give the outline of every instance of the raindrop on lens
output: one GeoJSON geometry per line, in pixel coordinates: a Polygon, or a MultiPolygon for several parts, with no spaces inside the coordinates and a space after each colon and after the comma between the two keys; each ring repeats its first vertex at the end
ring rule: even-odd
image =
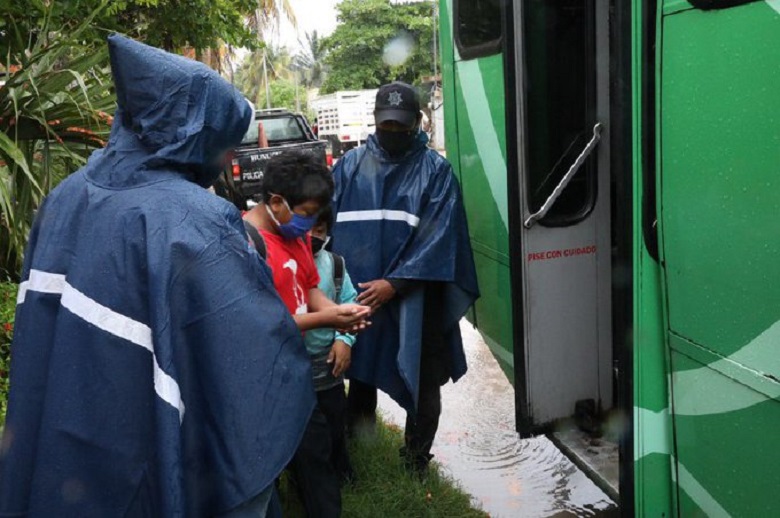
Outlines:
{"type": "Polygon", "coordinates": [[[384,48],[383,57],[385,64],[391,67],[401,66],[409,59],[414,49],[415,44],[413,38],[409,34],[404,32],[390,41],[384,48]]]}

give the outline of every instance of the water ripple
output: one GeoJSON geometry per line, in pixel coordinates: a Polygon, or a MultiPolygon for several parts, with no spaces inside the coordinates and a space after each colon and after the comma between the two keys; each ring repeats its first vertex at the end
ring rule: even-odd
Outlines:
{"type": "MultiPolygon", "coordinates": [[[[465,323],[462,327],[465,349],[469,364],[469,374],[456,384],[449,384],[442,388],[443,412],[433,452],[441,466],[493,517],[514,517],[541,518],[570,516],[593,517],[614,516],[616,505],[581,472],[545,436],[521,440],[514,430],[514,396],[512,388],[478,333],[465,323]]],[[[380,406],[387,419],[403,427],[404,412],[383,394],[380,398],[380,406]]]]}

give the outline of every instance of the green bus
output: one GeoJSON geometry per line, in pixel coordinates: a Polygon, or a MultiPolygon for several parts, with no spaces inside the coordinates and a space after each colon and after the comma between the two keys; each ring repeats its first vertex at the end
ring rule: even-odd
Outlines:
{"type": "Polygon", "coordinates": [[[611,485],[604,466],[589,473],[618,500],[624,516],[780,516],[780,162],[780,0],[441,0],[438,5],[444,92],[447,155],[461,181],[482,295],[470,315],[515,388],[517,430],[524,436],[547,432],[565,447],[564,423],[588,411],[606,418],[604,427],[619,432],[619,462],[611,485]]]}

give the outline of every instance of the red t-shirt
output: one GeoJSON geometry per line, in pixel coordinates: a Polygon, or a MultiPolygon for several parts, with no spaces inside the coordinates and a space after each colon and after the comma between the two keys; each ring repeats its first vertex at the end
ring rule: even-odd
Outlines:
{"type": "Polygon", "coordinates": [[[308,313],[309,291],[317,287],[320,280],[307,235],[305,239],[286,240],[276,234],[262,230],[260,231],[265,241],[267,253],[267,263],[272,271],[275,287],[292,315],[308,313]]]}

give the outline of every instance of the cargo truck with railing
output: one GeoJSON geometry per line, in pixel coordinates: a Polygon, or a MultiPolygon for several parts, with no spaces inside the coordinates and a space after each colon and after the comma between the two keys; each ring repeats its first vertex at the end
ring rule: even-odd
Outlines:
{"type": "Polygon", "coordinates": [[[330,145],[334,159],[338,159],[345,153],[363,143],[374,130],[374,118],[373,113],[377,89],[353,91],[341,91],[322,96],[314,100],[312,104],[317,116],[318,135],[320,139],[328,141],[330,145]]]}

